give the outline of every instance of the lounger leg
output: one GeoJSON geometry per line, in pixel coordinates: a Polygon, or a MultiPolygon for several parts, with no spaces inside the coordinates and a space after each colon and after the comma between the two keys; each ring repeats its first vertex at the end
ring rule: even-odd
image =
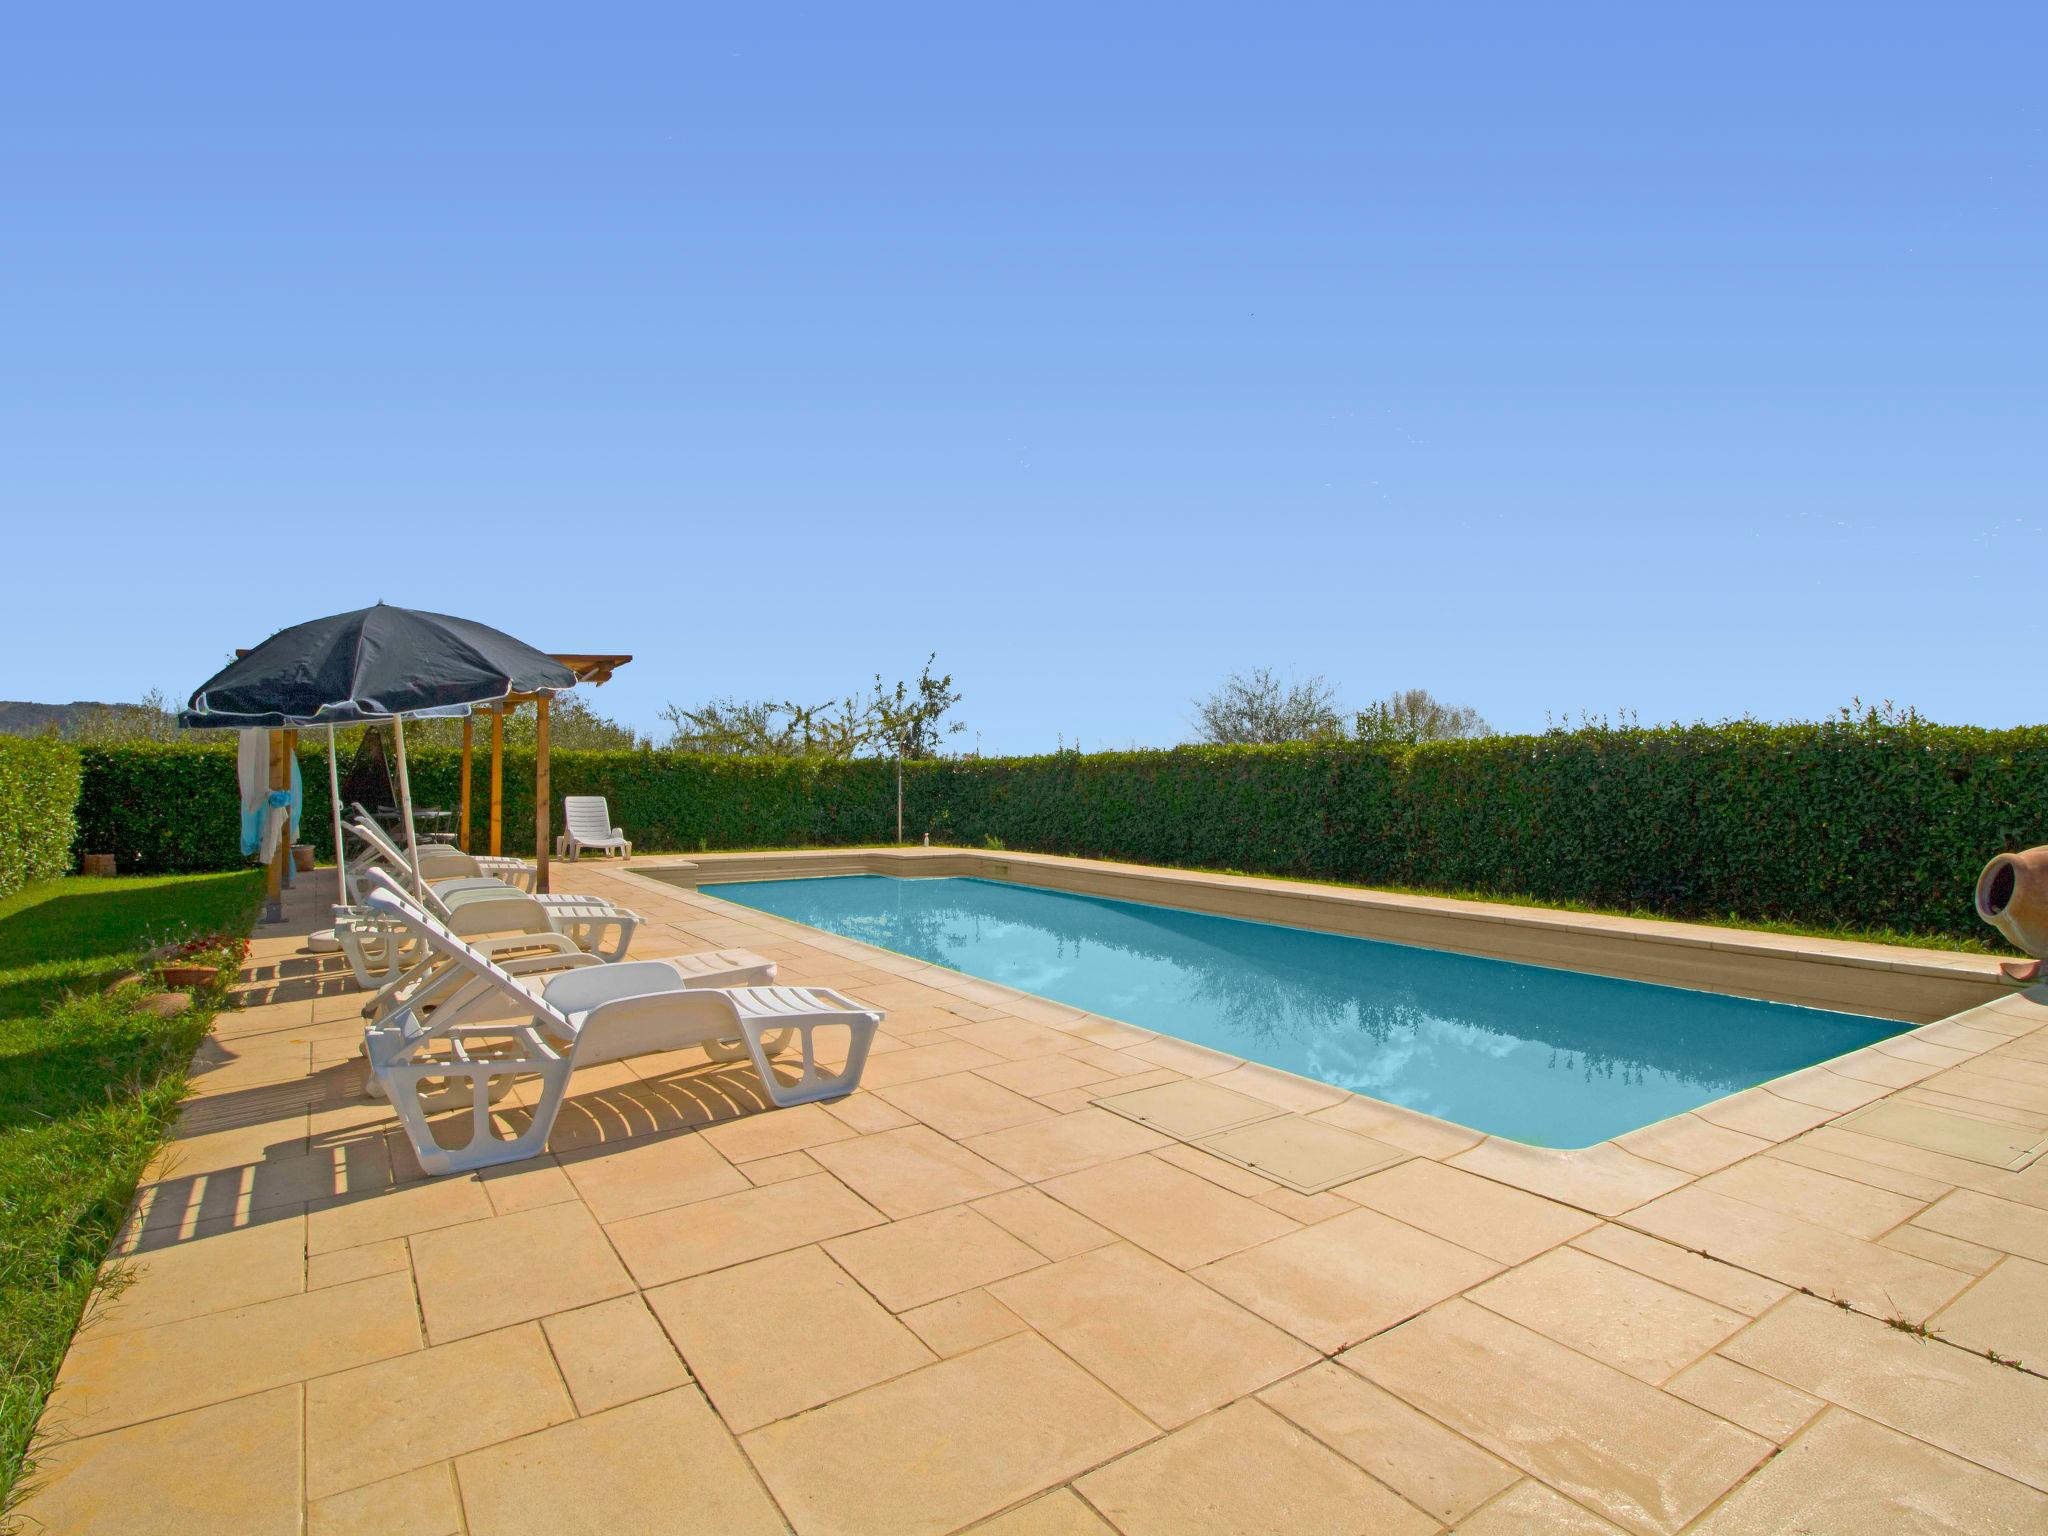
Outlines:
{"type": "Polygon", "coordinates": [[[742,1032],[766,1093],[777,1106],[784,1107],[845,1096],[857,1087],[877,1024],[871,1015],[767,1021],[742,1020],[742,1032]],[[784,1086],[774,1074],[767,1050],[763,1049],[763,1037],[790,1028],[799,1033],[802,1045],[802,1068],[796,1084],[784,1086]],[[827,1074],[818,1071],[813,1033],[820,1027],[846,1027],[851,1033],[846,1063],[838,1072],[827,1074]]]}
{"type": "Polygon", "coordinates": [[[565,1058],[545,1064],[527,1060],[497,1062],[408,1064],[386,1068],[384,1075],[392,1100],[422,1170],[431,1175],[455,1173],[530,1158],[544,1150],[569,1080],[572,1062],[565,1058]],[[443,1098],[446,1090],[421,1090],[425,1081],[438,1078],[470,1080],[471,1137],[465,1145],[452,1149],[440,1147],[433,1134],[424,1097],[443,1098]],[[490,1110],[495,1097],[490,1078],[538,1074],[543,1089],[529,1126],[514,1139],[498,1136],[490,1110]]]}

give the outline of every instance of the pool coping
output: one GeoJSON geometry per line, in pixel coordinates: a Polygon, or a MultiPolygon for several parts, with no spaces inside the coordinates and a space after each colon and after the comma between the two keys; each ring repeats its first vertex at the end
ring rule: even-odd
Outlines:
{"type": "MultiPolygon", "coordinates": [[[[1826,1062],[1817,1063],[1581,1149],[1555,1149],[1519,1142],[1055,1001],[723,899],[697,888],[700,882],[854,874],[991,875],[988,865],[1086,867],[1093,861],[954,850],[857,849],[642,860],[607,873],[667,895],[679,888],[751,921],[781,925],[812,946],[990,1005],[1089,1041],[1170,1042],[1176,1071],[1215,1081],[1273,1105],[1276,1117],[1294,1114],[1611,1218],[1709,1173],[1887,1099],[1913,1100],[1916,1083],[1983,1055],[2048,1023],[2048,985],[2021,993],[2001,984],[1996,996],[1826,1062]]],[[[1835,941],[1818,940],[1818,963],[1884,972],[1835,941]]],[[[2028,1168],[2048,1149],[2048,1135],[2040,1135],[2018,1160],[1986,1167],[2028,1168]]],[[[2012,1132],[2014,1126],[1933,1103],[1930,1111],[2012,1132]]],[[[1294,892],[1294,884],[1225,876],[1199,876],[1200,881],[1238,882],[1294,892]]],[[[1141,866],[1112,866],[1119,879],[1150,872],[1141,866]]],[[[1596,923],[1660,927],[1642,920],[1599,918],[1596,923]]],[[[1438,898],[1400,898],[1401,902],[1465,905],[1438,898]]],[[[1956,956],[1979,962],[1996,974],[1992,957],[1956,956]]]]}

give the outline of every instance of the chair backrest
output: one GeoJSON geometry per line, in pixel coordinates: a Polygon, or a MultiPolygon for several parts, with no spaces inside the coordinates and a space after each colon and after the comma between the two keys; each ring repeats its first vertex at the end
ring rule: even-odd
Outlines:
{"type": "Polygon", "coordinates": [[[567,796],[564,800],[565,824],[570,835],[580,838],[586,837],[603,840],[610,838],[613,825],[609,813],[606,798],[602,796],[567,796]]]}
{"type": "Polygon", "coordinates": [[[402,869],[411,867],[405,855],[389,838],[380,826],[365,815],[345,824],[345,830],[352,832],[378,855],[402,869]]]}
{"type": "Polygon", "coordinates": [[[394,885],[370,894],[368,905],[405,923],[421,940],[456,967],[478,978],[486,979],[512,1003],[552,1025],[560,1034],[573,1035],[576,1028],[561,1009],[522,988],[510,974],[457,936],[394,885]]]}
{"type": "Polygon", "coordinates": [[[439,920],[451,915],[447,904],[431,886],[422,886],[423,901],[417,899],[388,869],[373,867],[361,871],[362,879],[376,891],[396,895],[404,902],[439,920]]]}

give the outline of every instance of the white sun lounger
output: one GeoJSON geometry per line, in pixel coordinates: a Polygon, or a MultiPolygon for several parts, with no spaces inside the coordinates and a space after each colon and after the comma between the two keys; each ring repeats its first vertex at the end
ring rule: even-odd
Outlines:
{"type": "MultiPolygon", "coordinates": [[[[362,1017],[379,1023],[402,1007],[411,1006],[422,1019],[470,978],[425,940],[424,910],[400,889],[385,887],[394,902],[392,911],[375,911],[375,921],[394,931],[405,955],[404,966],[364,1004],[362,1017]]],[[[565,935],[551,932],[465,938],[467,945],[521,979],[528,991],[550,975],[607,962],[579,948],[565,935]]],[[[776,963],[745,949],[727,949],[664,957],[663,961],[692,987],[766,986],[776,981],[776,963]]]]}
{"type": "Polygon", "coordinates": [[[606,798],[601,796],[566,796],[563,801],[565,832],[556,839],[557,856],[573,861],[578,859],[584,849],[596,849],[609,855],[616,852],[626,859],[631,857],[632,845],[619,827],[612,825],[606,798]]]}
{"type": "MultiPolygon", "coordinates": [[[[486,877],[425,884],[420,892],[425,910],[460,937],[492,934],[557,932],[568,936],[580,947],[609,962],[623,959],[642,920],[638,913],[605,901],[573,896],[535,897],[486,877]]],[[[397,891],[410,898],[413,893],[389,870],[374,868],[362,872],[367,890],[397,891]]]]}
{"type": "MultiPolygon", "coordinates": [[[[535,885],[535,866],[529,861],[508,857],[472,855],[444,845],[428,844],[419,847],[420,873],[423,881],[490,875],[530,893],[535,885]]],[[[358,807],[355,816],[344,824],[344,830],[353,834],[365,845],[376,860],[408,879],[410,866],[406,855],[376,822],[358,807]]]]}
{"type": "MultiPolygon", "coordinates": [[[[574,1068],[647,1053],[733,1042],[750,1056],[768,1100],[782,1107],[842,1096],[857,1086],[881,1014],[833,991],[798,987],[694,988],[665,961],[584,966],[553,977],[533,990],[417,908],[409,917],[425,943],[470,979],[424,1020],[408,1006],[365,1030],[365,1051],[372,1073],[401,1119],[423,1169],[432,1174],[460,1172],[534,1156],[544,1149],[574,1068]],[[492,1080],[538,1076],[541,1090],[525,1130],[503,1137],[492,1113],[492,1080]],[[845,1065],[833,1073],[819,1068],[814,1033],[825,1026],[849,1031],[845,1065]],[[441,1146],[428,1117],[448,1110],[467,1110],[471,1135],[459,1148],[441,1146]],[[770,1053],[792,1034],[802,1041],[802,1065],[796,1081],[785,1085],[772,1068],[770,1053]]],[[[399,916],[399,903],[387,892],[377,892],[370,905],[399,916]]]]}

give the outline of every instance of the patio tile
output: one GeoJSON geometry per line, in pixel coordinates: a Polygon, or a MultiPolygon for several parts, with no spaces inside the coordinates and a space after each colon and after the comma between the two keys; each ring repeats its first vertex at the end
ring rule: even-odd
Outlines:
{"type": "Polygon", "coordinates": [[[1793,1531],[1950,1531],[1980,1533],[2018,1533],[2048,1529],[2048,1495],[1854,1415],[1833,1408],[1694,1529],[1701,1536],[1774,1536],[1793,1531]]]}
{"type": "Polygon", "coordinates": [[[1302,1116],[1346,1101],[1352,1096],[1348,1090],[1261,1063],[1249,1062],[1209,1080],[1217,1086],[1263,1100],[1278,1109],[1302,1116]]]}
{"type": "Polygon", "coordinates": [[[1879,1239],[1880,1244],[1962,1272],[1982,1275],[2007,1256],[2002,1252],[1939,1233],[1908,1223],[1889,1232],[1879,1239]]]}
{"type": "Polygon", "coordinates": [[[118,1293],[89,1312],[81,1337],[100,1337],[295,1295],[305,1287],[305,1220],[299,1213],[238,1227],[220,1223],[186,1241],[147,1248],[125,1261],[131,1278],[118,1293]]]}
{"type": "Polygon", "coordinates": [[[1297,1224],[1252,1201],[1231,1193],[1157,1159],[1142,1155],[1052,1179],[1042,1186],[1047,1194],[1181,1268],[1191,1268],[1297,1229],[1297,1224]]]}
{"type": "Polygon", "coordinates": [[[472,1530],[498,1536],[567,1536],[571,1533],[718,1533],[722,1536],[777,1536],[786,1526],[731,1438],[695,1388],[686,1387],[461,1456],[455,1465],[472,1530]]]}
{"type": "Polygon", "coordinates": [[[898,1219],[1016,1187],[1019,1181],[1012,1174],[919,1123],[816,1148],[810,1154],[877,1209],[898,1219]]]}
{"type": "Polygon", "coordinates": [[[1080,1479],[1075,1486],[1127,1536],[1176,1536],[1195,1529],[1290,1536],[1309,1531],[1369,1531],[1381,1536],[1428,1536],[1438,1524],[1256,1400],[1234,1404],[1080,1479]]]}
{"type": "Polygon", "coordinates": [[[1995,1364],[1951,1346],[1905,1335],[1880,1322],[1808,1297],[1793,1297],[1720,1349],[1723,1355],[1817,1396],[2037,1488],[2048,1489],[2048,1382],[1995,1364]]]}
{"type": "Polygon", "coordinates": [[[1618,1225],[1605,1225],[1574,1239],[1571,1246],[1750,1316],[1758,1316],[1789,1294],[1791,1287],[1618,1225]]]}
{"type": "Polygon", "coordinates": [[[1970,1190],[1956,1190],[1913,1219],[1915,1225],[1931,1231],[2048,1263],[2048,1211],[1970,1190]]]}
{"type": "Polygon", "coordinates": [[[1338,1194],[1504,1263],[1518,1263],[1599,1224],[1598,1218],[1459,1169],[1418,1158],[1337,1188],[1338,1194]]]}
{"type": "Polygon", "coordinates": [[[832,1177],[821,1175],[737,1192],[612,1224],[605,1230],[640,1286],[648,1287],[759,1258],[879,1223],[885,1218],[832,1177]]]}
{"type": "Polygon", "coordinates": [[[1875,1239],[1918,1212],[1926,1202],[1777,1158],[1757,1158],[1716,1173],[1702,1180],[1700,1187],[1813,1222],[1859,1238],[1875,1239]]]}
{"type": "Polygon", "coordinates": [[[1149,1127],[1169,1137],[1189,1142],[1275,1116],[1282,1111],[1270,1101],[1194,1077],[1184,1081],[1108,1095],[1097,1100],[1098,1107],[1149,1127]]]}
{"type": "Polygon", "coordinates": [[[1567,1246],[1549,1252],[1474,1289],[1468,1299],[1653,1385],[1664,1381],[1750,1322],[1747,1315],[1715,1304],[1579,1250],[1567,1246]]]}
{"type": "Polygon", "coordinates": [[[1181,1424],[1313,1362],[1315,1356],[1296,1340],[1167,1265],[1123,1243],[988,1287],[999,1301],[1133,1405],[1164,1428],[1181,1424]]]}
{"type": "Polygon", "coordinates": [[[1629,1224],[1688,1248],[1706,1250],[1712,1256],[1824,1296],[1844,1301],[1880,1316],[1921,1321],[1960,1292],[1970,1277],[1897,1251],[1696,1186],[1667,1196],[1629,1214],[1629,1224]]]}
{"type": "Polygon", "coordinates": [[[1023,1321],[985,1290],[975,1288],[902,1313],[900,1320],[921,1338],[927,1348],[940,1357],[950,1357],[1026,1330],[1023,1321]]]}
{"type": "Polygon", "coordinates": [[[1244,1065],[1241,1058],[1167,1035],[1155,1035],[1128,1046],[1128,1053],[1154,1065],[1178,1071],[1191,1078],[1216,1076],[1244,1065]]]}
{"type": "Polygon", "coordinates": [[[1605,1144],[1578,1151],[1554,1151],[1490,1137],[1481,1144],[1448,1160],[1450,1165],[1535,1194],[1602,1215],[1615,1216],[1688,1182],[1687,1174],[1605,1144]]]}
{"type": "Polygon", "coordinates": [[[452,1463],[443,1462],[309,1503],[307,1536],[461,1536],[465,1529],[452,1463]]]}
{"type": "Polygon", "coordinates": [[[704,1132],[686,1131],[561,1154],[561,1168],[591,1212],[602,1223],[606,1224],[749,1188],[751,1183],[716,1148],[704,1132]]]}
{"type": "Polygon", "coordinates": [[[958,1140],[1046,1118],[1054,1112],[1025,1095],[1009,1090],[975,1072],[963,1072],[919,1081],[879,1091],[884,1099],[946,1136],[958,1140]]]}
{"type": "Polygon", "coordinates": [[[1781,1445],[1786,1442],[1826,1406],[1821,1400],[1717,1354],[1708,1355],[1664,1384],[1665,1390],[1781,1445]]]}
{"type": "Polygon", "coordinates": [[[481,1170],[478,1176],[495,1213],[502,1216],[546,1205],[568,1202],[578,1198],[578,1192],[553,1156],[545,1155],[520,1162],[481,1170]]]}
{"type": "Polygon", "coordinates": [[[1053,1054],[1012,1061],[999,1066],[979,1069],[981,1076],[1017,1093],[1038,1097],[1074,1088],[1114,1081],[1110,1074],[1095,1066],[1065,1054],[1053,1054]]]}
{"type": "Polygon", "coordinates": [[[1789,1162],[1930,1203],[1954,1187],[1952,1182],[1907,1169],[1888,1166],[1824,1149],[1813,1136],[1773,1148],[1769,1155],[1774,1160],[1789,1162]]]}
{"type": "Polygon", "coordinates": [[[1262,1390],[1258,1398],[1442,1523],[1450,1526],[1519,1480],[1521,1473],[1353,1372],[1326,1361],[1262,1390]]]}
{"type": "Polygon", "coordinates": [[[306,1289],[313,1290],[385,1274],[409,1272],[411,1265],[410,1249],[405,1238],[395,1238],[312,1256],[306,1259],[306,1289]]]}
{"type": "Polygon", "coordinates": [[[1039,1253],[969,1207],[957,1205],[834,1239],[822,1244],[827,1253],[891,1311],[897,1313],[1040,1266],[1046,1261],[1039,1253]]]}
{"type": "Polygon", "coordinates": [[[1384,1141],[1428,1158],[1447,1158],[1480,1143],[1484,1138],[1481,1133],[1404,1108],[1355,1095],[1343,1103],[1312,1113],[1311,1118],[1384,1141]]]}
{"type": "Polygon", "coordinates": [[[865,1136],[912,1124],[912,1118],[869,1091],[859,1090],[845,1098],[821,1105],[824,1111],[865,1136]]]}
{"type": "Polygon", "coordinates": [[[1145,1076],[1159,1070],[1154,1063],[1131,1055],[1127,1051],[1104,1044],[1073,1043],[1074,1032],[1070,1031],[1070,1047],[1066,1055],[1118,1078],[1145,1076]]]}
{"type": "Polygon", "coordinates": [[[579,1413],[585,1416],[686,1384],[691,1377],[641,1296],[634,1294],[542,1318],[542,1328],[579,1413]]]}
{"type": "Polygon", "coordinates": [[[827,1113],[822,1106],[814,1103],[770,1110],[711,1125],[699,1132],[707,1143],[729,1162],[740,1163],[807,1148],[857,1134],[851,1126],[827,1113]]]}
{"type": "Polygon", "coordinates": [[[1201,1139],[1199,1145],[1207,1152],[1275,1180],[1300,1193],[1313,1194],[1410,1158],[1406,1150],[1295,1114],[1286,1114],[1201,1139]]]}
{"type": "Polygon", "coordinates": [[[885,1528],[895,1536],[936,1536],[1025,1499],[1152,1437],[1154,1428],[1041,1339],[1023,1333],[748,1434],[742,1442],[777,1498],[804,1536],[862,1536],[885,1528]]]}
{"type": "Polygon", "coordinates": [[[300,1530],[301,1386],[291,1385],[87,1438],[41,1442],[36,1449],[38,1466],[26,1499],[17,1511],[25,1530],[52,1533],[120,1532],[125,1536],[203,1536],[230,1530],[237,1536],[297,1536],[300,1530]]]}
{"type": "Polygon", "coordinates": [[[306,1386],[307,1498],[316,1499],[437,1462],[572,1418],[575,1413],[539,1324],[530,1322],[495,1334],[478,1336],[317,1379],[306,1386]]]}
{"type": "Polygon", "coordinates": [[[1674,1533],[1736,1483],[1772,1449],[1767,1442],[1469,1302],[1456,1299],[1345,1353],[1340,1362],[1556,1489],[1630,1530],[1674,1533]]]}
{"type": "Polygon", "coordinates": [[[1117,1241],[1117,1235],[1036,1189],[1023,1186],[973,1202],[971,1207],[1052,1260],[1060,1260],[1117,1241]]]}
{"type": "Polygon", "coordinates": [[[948,1030],[952,1037],[1014,1061],[1060,1053],[1070,1048],[1073,1043],[1066,1033],[1043,1025],[1007,1017],[984,1022],[963,1024],[948,1030]]]}
{"type": "Polygon", "coordinates": [[[1251,1198],[1258,1198],[1283,1187],[1275,1180],[1190,1143],[1170,1142],[1151,1150],[1152,1155],[1238,1194],[1251,1198]]]}
{"type": "Polygon", "coordinates": [[[1621,1529],[1537,1481],[1525,1480],[1458,1526],[1458,1536],[1521,1536],[1538,1531],[1547,1536],[1612,1536],[1621,1529]]]}
{"type": "Polygon", "coordinates": [[[309,1205],[307,1220],[308,1252],[317,1254],[491,1216],[495,1213],[481,1183],[472,1177],[460,1176],[421,1181],[375,1193],[309,1205]]]}
{"type": "Polygon", "coordinates": [[[975,1152],[1027,1182],[1036,1183],[1169,1144],[1170,1138],[1154,1130],[1091,1106],[976,1138],[968,1144],[975,1152]]]}
{"type": "Polygon", "coordinates": [[[81,1432],[100,1433],[142,1420],[157,1418],[420,1349],[419,1325],[410,1276],[390,1275],[138,1330],[76,1340],[64,1362],[53,1402],[64,1424],[81,1432]]]}
{"type": "Polygon", "coordinates": [[[1788,1139],[1836,1117],[1842,1111],[1807,1104],[1780,1097],[1759,1086],[1719,1100],[1691,1111],[1701,1118],[1723,1127],[1775,1141],[1788,1139]]]}
{"type": "Polygon", "coordinates": [[[1847,1078],[1818,1065],[1776,1078],[1768,1086],[1775,1095],[1818,1107],[1841,1111],[1858,1108],[1884,1097],[1889,1090],[1886,1086],[1847,1078]]]}
{"type": "Polygon", "coordinates": [[[808,1247],[676,1283],[648,1293],[648,1301],[724,1419],[741,1433],[930,1363],[933,1354],[817,1247],[808,1247]]]}
{"type": "Polygon", "coordinates": [[[1900,1099],[1888,1099],[1840,1117],[1833,1129],[2000,1168],[2010,1168],[2042,1141],[2041,1135],[2010,1124],[1900,1099]]]}
{"type": "Polygon", "coordinates": [[[1308,1225],[1323,1222],[1359,1209],[1354,1203],[1329,1192],[1305,1195],[1284,1187],[1277,1187],[1254,1196],[1261,1203],[1292,1220],[1308,1225]]]}
{"type": "Polygon", "coordinates": [[[861,1079],[865,1088],[874,1091],[915,1081],[998,1064],[1007,1058],[964,1042],[948,1039],[944,1043],[919,1046],[870,1057],[861,1079]]]}
{"type": "Polygon", "coordinates": [[[1327,1353],[1374,1334],[1499,1272],[1499,1263],[1371,1210],[1356,1210],[1233,1254],[1196,1271],[1197,1278],[1327,1353]]]}
{"type": "Polygon", "coordinates": [[[963,1536],[1117,1536],[1116,1532],[1068,1488],[1059,1488],[1004,1514],[970,1528],[963,1536]]]}
{"type": "Polygon", "coordinates": [[[580,1202],[572,1202],[427,1232],[412,1238],[413,1270],[430,1343],[440,1344],[628,1293],[634,1286],[595,1219],[580,1202]]]}
{"type": "Polygon", "coordinates": [[[1930,1320],[1930,1326],[1948,1340],[1974,1350],[1994,1349],[2002,1356],[2023,1361],[2038,1369],[2048,1368],[2048,1267],[2023,1258],[2009,1257],[1930,1320]]]}
{"type": "Polygon", "coordinates": [[[825,1172],[824,1167],[804,1151],[793,1151],[750,1161],[738,1166],[748,1182],[757,1186],[781,1182],[825,1172]]]}

